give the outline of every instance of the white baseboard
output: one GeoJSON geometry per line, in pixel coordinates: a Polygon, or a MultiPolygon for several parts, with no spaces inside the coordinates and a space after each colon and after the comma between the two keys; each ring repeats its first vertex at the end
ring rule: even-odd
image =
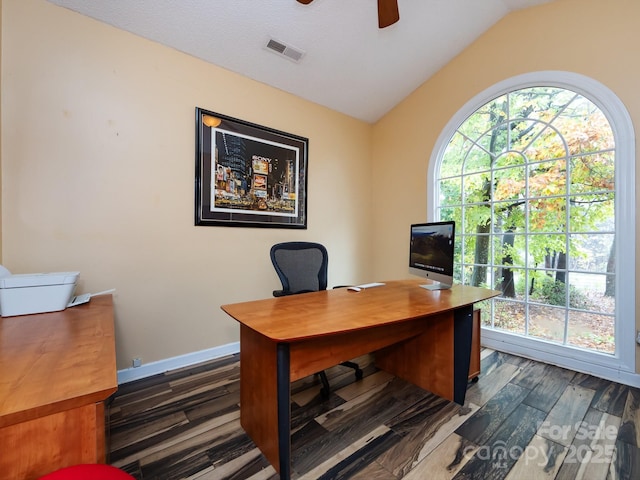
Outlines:
{"type": "Polygon", "coordinates": [[[117,376],[118,384],[121,384],[144,378],[171,370],[185,367],[239,352],[240,348],[239,342],[235,342],[229,344],[166,359],[142,365],[139,367],[133,367],[117,371],[117,376]]]}
{"type": "MultiPolygon", "coordinates": [[[[591,374],[598,377],[636,387],[640,387],[640,375],[633,372],[626,372],[615,369],[592,365],[572,359],[562,358],[556,358],[552,355],[536,355],[534,351],[495,340],[483,334],[482,345],[492,349],[521,356],[535,360],[551,363],[580,372],[591,374]]],[[[139,367],[123,369],[117,372],[118,384],[121,384],[155,375],[171,370],[181,368],[240,352],[240,342],[235,342],[229,344],[145,364],[139,367]]]]}

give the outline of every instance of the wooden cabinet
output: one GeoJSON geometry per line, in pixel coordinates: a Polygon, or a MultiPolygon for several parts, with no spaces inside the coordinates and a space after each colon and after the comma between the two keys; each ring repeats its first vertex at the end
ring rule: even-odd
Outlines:
{"type": "Polygon", "coordinates": [[[112,296],[93,297],[89,303],[59,312],[0,318],[0,437],[4,449],[0,448],[0,477],[4,480],[32,480],[59,468],[80,463],[105,463],[105,400],[117,390],[112,296]]]}
{"type": "Polygon", "coordinates": [[[473,312],[473,323],[472,342],[470,363],[469,370],[469,381],[477,381],[478,377],[480,374],[480,356],[481,316],[481,310],[476,308],[473,312]]]}

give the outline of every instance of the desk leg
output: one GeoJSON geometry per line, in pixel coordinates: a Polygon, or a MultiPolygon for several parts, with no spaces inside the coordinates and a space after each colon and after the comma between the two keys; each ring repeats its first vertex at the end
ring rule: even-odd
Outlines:
{"type": "Polygon", "coordinates": [[[455,310],[454,315],[454,393],[453,400],[460,405],[464,404],[468,382],[470,360],[471,356],[473,325],[473,306],[469,305],[455,310]]]}
{"type": "Polygon", "coordinates": [[[288,344],[279,343],[277,346],[277,382],[278,438],[279,454],[280,480],[289,480],[291,476],[291,455],[290,432],[291,419],[290,398],[290,353],[288,344]]]}
{"type": "Polygon", "coordinates": [[[281,479],[289,479],[291,474],[290,453],[290,349],[288,344],[278,344],[241,324],[240,336],[241,340],[240,363],[240,371],[241,425],[279,474],[281,479]]]}

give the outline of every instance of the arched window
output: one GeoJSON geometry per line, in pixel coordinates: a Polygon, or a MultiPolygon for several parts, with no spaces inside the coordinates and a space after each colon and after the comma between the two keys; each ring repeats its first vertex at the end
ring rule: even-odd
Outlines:
{"type": "Polygon", "coordinates": [[[456,221],[456,281],[501,290],[503,295],[483,305],[484,344],[619,380],[615,371],[634,372],[634,259],[634,188],[634,136],[629,116],[617,97],[602,85],[580,75],[558,72],[541,72],[513,78],[493,87],[469,102],[446,126],[433,153],[429,175],[431,215],[435,219],[456,221]]]}

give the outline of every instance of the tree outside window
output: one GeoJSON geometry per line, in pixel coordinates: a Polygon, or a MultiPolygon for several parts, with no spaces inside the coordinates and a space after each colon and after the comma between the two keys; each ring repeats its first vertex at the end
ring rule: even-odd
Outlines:
{"type": "Polygon", "coordinates": [[[456,220],[456,280],[461,283],[498,289],[503,292],[500,298],[490,301],[483,307],[483,323],[485,327],[552,342],[611,354],[615,352],[615,146],[612,129],[604,113],[592,102],[580,94],[564,88],[541,86],[515,90],[494,99],[477,110],[464,121],[449,140],[436,175],[438,217],[442,220],[456,220]]]}

